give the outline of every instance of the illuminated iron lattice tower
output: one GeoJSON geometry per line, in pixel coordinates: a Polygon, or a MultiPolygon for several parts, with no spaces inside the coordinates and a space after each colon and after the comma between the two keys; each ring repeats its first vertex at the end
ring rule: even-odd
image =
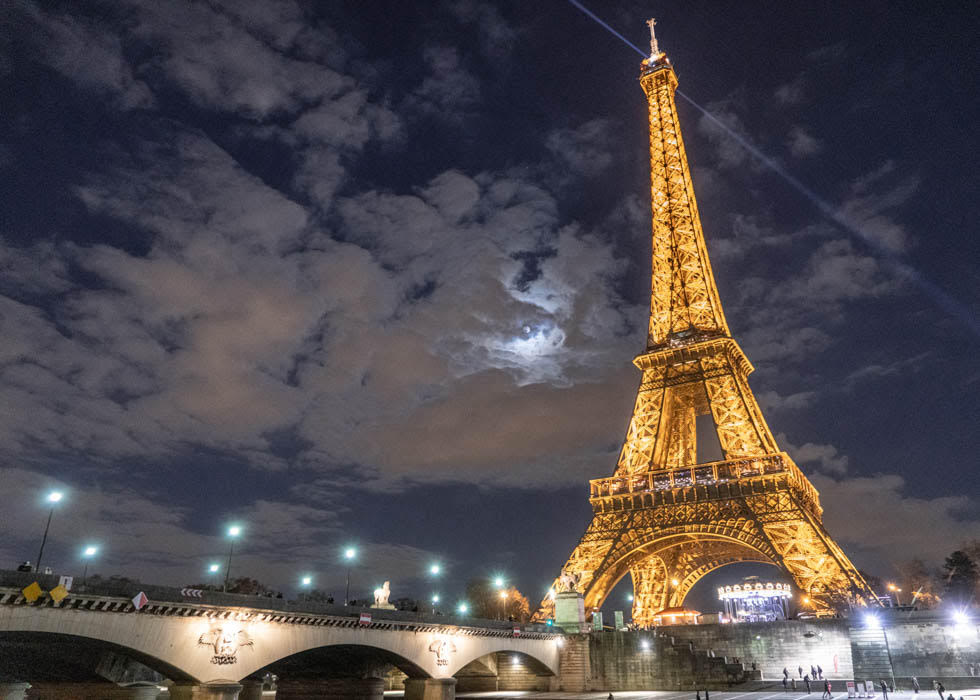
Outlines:
{"type": "MultiPolygon", "coordinates": [[[[779,449],[746,380],[753,367],[729,332],[708,258],[674,100],[677,80],[668,58],[657,48],[651,19],[651,57],[643,61],[640,79],[649,107],[652,213],[652,284],[647,349],[633,360],[642,373],[636,402],[614,476],[590,482],[594,518],[563,570],[579,576],[575,589],[584,595],[586,610],[598,608],[623,575],[631,574],[634,592],[633,621],[648,625],[663,608],[680,606],[693,585],[708,572],[730,563],[744,561],[772,563],[783,569],[810,600],[810,608],[820,613],[844,602],[876,604],[873,592],[823,526],[819,494],[787,454],[779,449]],[[698,462],[697,423],[716,432],[723,461],[698,462]]],[[[536,614],[536,620],[553,615],[554,603],[549,595],[536,614]]]]}

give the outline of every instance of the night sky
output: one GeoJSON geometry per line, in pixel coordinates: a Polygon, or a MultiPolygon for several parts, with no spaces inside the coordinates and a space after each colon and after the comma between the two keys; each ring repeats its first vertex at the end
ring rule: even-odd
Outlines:
{"type": "MultiPolygon", "coordinates": [[[[537,603],[589,522],[588,480],[612,474],[640,379],[630,359],[644,349],[648,308],[650,232],[647,115],[638,77],[640,56],[568,2],[301,2],[267,1],[14,2],[0,18],[0,481],[0,568],[36,558],[50,488],[67,492],[54,517],[44,563],[77,575],[82,544],[103,547],[92,570],[178,586],[206,579],[205,566],[225,553],[224,527],[238,521],[246,528],[233,569],[293,593],[300,574],[313,573],[317,587],[343,596],[342,546],[359,546],[352,596],[361,597],[388,578],[393,594],[458,600],[467,579],[501,573],[537,603]],[[446,570],[437,584],[424,573],[434,560],[446,570]]],[[[889,578],[896,563],[918,556],[935,566],[963,540],[980,536],[980,415],[977,146],[980,13],[972,3],[720,3],[595,2],[591,8],[634,43],[646,47],[650,15],[686,94],[726,125],[734,137],[681,98],[678,104],[708,246],[731,330],[757,369],[750,381],[773,430],[821,492],[827,526],[860,569],[889,578]],[[810,199],[740,146],[739,138],[754,145],[813,192],[810,199]]],[[[710,606],[709,581],[689,601],[710,606]]]]}

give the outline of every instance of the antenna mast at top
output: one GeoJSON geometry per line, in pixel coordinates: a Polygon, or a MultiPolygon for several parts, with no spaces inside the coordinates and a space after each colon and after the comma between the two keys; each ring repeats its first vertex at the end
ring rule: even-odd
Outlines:
{"type": "Polygon", "coordinates": [[[654,17],[646,21],[650,29],[651,38],[650,42],[651,52],[651,58],[655,58],[661,54],[658,45],[655,33],[655,29],[656,21],[654,17]]]}

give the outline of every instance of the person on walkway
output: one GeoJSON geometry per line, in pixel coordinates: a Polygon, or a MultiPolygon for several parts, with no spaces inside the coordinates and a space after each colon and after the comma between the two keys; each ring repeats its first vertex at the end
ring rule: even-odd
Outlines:
{"type": "Polygon", "coordinates": [[[782,680],[782,684],[784,688],[784,691],[789,689],[788,688],[788,678],[784,676],[782,680]]]}
{"type": "Polygon", "coordinates": [[[701,700],[701,697],[700,690],[697,690],[696,695],[696,700],[701,700]]]}
{"type": "Polygon", "coordinates": [[[811,674],[810,672],[811,677],[813,680],[817,680],[817,674],[815,666],[814,667],[811,663],[810,670],[811,674]]]}
{"type": "Polygon", "coordinates": [[[888,687],[884,679],[880,679],[880,688],[882,692],[883,700],[888,700],[888,687]]]}
{"type": "Polygon", "coordinates": [[[920,687],[917,678],[918,677],[912,676],[911,679],[912,686],[915,694],[918,694],[920,687]]]}
{"type": "Polygon", "coordinates": [[[808,674],[804,676],[804,681],[806,688],[807,694],[810,694],[811,690],[810,682],[810,678],[809,674],[808,674]]]}
{"type": "Polygon", "coordinates": [[[942,683],[937,680],[934,681],[935,687],[941,699],[941,700],[945,700],[945,688],[942,683]]]}
{"type": "Polygon", "coordinates": [[[788,678],[789,676],[788,668],[784,666],[783,673],[784,678],[788,678]]]}
{"type": "Polygon", "coordinates": [[[817,668],[817,676],[819,679],[823,679],[823,670],[822,668],[818,663],[817,668]]]}
{"type": "Polygon", "coordinates": [[[824,691],[822,695],[822,700],[832,700],[832,683],[828,680],[824,680],[824,691]]]}
{"type": "Polygon", "coordinates": [[[800,679],[802,679],[804,675],[803,671],[803,667],[801,666],[802,665],[798,666],[798,671],[800,679]]]}

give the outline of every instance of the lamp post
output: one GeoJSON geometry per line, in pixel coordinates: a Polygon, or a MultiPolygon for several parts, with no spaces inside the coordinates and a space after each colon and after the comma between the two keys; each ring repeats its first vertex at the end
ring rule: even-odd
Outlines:
{"type": "Polygon", "coordinates": [[[235,539],[241,535],[242,529],[239,525],[233,525],[228,528],[227,534],[230,541],[230,546],[227,560],[225,577],[224,579],[223,592],[227,592],[230,575],[233,552],[235,539]]]}
{"type": "Polygon", "coordinates": [[[902,589],[898,587],[894,584],[888,584],[887,589],[895,593],[895,598],[896,606],[900,606],[900,598],[898,594],[902,592],[902,589]]]}
{"type": "Polygon", "coordinates": [[[85,547],[82,553],[85,563],[83,571],[83,579],[82,583],[83,589],[86,585],[87,579],[87,571],[89,563],[92,557],[98,553],[98,547],[91,545],[85,547]]]}
{"type": "Polygon", "coordinates": [[[356,557],[357,553],[356,549],[352,547],[348,547],[343,553],[344,559],[348,562],[347,567],[345,601],[344,605],[348,606],[350,601],[349,594],[350,588],[351,568],[353,561],[356,557]]]}
{"type": "Polygon", "coordinates": [[[504,620],[506,615],[506,601],[508,597],[507,591],[502,590],[499,592],[499,596],[501,603],[501,620],[504,620]]]}
{"type": "Polygon", "coordinates": [[[432,608],[432,614],[435,615],[436,611],[436,605],[440,602],[440,597],[437,593],[431,596],[432,608]]]}
{"type": "Polygon", "coordinates": [[[49,529],[55,506],[58,503],[63,499],[63,493],[59,491],[52,491],[47,495],[46,500],[51,506],[42,539],[35,567],[35,571],[38,575],[42,572],[41,568],[41,562],[46,541],[48,535],[49,529]]]}
{"type": "Polygon", "coordinates": [[[468,605],[464,602],[459,604],[457,608],[457,612],[461,615],[465,615],[468,611],[468,605]]]}

